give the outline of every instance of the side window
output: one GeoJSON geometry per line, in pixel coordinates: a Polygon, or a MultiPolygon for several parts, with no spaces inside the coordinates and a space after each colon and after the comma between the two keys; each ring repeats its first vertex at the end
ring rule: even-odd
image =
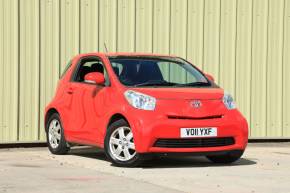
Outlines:
{"type": "Polygon", "coordinates": [[[71,67],[72,63],[71,59],[67,64],[62,73],[60,77],[60,79],[66,74],[67,70],[71,67]]]}
{"type": "Polygon", "coordinates": [[[106,86],[108,82],[108,76],[103,64],[101,60],[97,58],[84,58],[86,59],[82,59],[77,70],[77,72],[74,77],[73,81],[78,82],[84,82],[84,78],[86,74],[93,72],[99,72],[104,74],[106,81],[106,86]]]}

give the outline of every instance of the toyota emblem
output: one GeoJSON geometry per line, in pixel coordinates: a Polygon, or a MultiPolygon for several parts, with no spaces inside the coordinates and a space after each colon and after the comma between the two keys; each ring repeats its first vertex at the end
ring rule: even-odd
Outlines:
{"type": "Polygon", "coordinates": [[[195,100],[191,102],[191,106],[195,108],[200,108],[202,104],[200,100],[195,100]]]}

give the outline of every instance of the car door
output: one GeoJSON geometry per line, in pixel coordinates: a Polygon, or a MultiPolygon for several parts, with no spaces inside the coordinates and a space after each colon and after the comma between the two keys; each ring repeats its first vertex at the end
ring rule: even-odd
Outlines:
{"type": "Polygon", "coordinates": [[[73,76],[72,80],[69,84],[67,92],[70,96],[70,101],[69,120],[70,136],[77,142],[88,144],[94,144],[99,136],[97,126],[98,125],[96,121],[99,116],[98,109],[103,99],[103,94],[106,87],[103,86],[85,82],[84,77],[87,73],[99,71],[104,73],[104,67],[100,68],[103,65],[99,58],[95,57],[85,57],[80,60],[76,71],[73,76]]]}

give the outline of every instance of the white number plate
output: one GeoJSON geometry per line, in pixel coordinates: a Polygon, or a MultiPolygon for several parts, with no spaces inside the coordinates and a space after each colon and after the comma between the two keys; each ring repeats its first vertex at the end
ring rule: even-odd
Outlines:
{"type": "Polygon", "coordinates": [[[209,127],[205,128],[181,128],[180,130],[180,134],[181,138],[198,137],[208,137],[217,136],[217,128],[215,127],[209,127]]]}

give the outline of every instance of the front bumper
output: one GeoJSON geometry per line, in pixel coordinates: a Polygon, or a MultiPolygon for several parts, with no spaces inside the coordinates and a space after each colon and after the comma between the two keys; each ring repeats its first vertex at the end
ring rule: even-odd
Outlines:
{"type": "Polygon", "coordinates": [[[222,118],[205,119],[199,120],[175,119],[170,119],[164,114],[152,111],[145,111],[131,108],[127,110],[129,123],[133,131],[135,147],[138,153],[174,153],[215,152],[222,152],[234,150],[243,150],[246,148],[248,140],[248,123],[238,110],[231,110],[224,114],[222,118]],[[159,147],[153,146],[158,139],[180,139],[180,128],[193,128],[195,127],[217,127],[218,131],[217,138],[233,137],[235,144],[222,146],[204,147],[187,147],[185,148],[159,147]]]}

